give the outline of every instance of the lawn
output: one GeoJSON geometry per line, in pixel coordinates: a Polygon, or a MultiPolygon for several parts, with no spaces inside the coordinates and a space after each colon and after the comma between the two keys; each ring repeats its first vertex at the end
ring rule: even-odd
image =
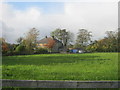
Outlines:
{"type": "Polygon", "coordinates": [[[49,54],[31,55],[13,56],[9,56],[3,57],[2,66],[2,78],[4,79],[8,79],[27,80],[118,80],[118,54],[116,53],[87,53],[83,54],[49,54]]]}

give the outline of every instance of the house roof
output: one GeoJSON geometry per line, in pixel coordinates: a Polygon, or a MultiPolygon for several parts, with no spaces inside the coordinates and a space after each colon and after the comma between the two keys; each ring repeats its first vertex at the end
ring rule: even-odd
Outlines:
{"type": "Polygon", "coordinates": [[[53,40],[53,39],[49,37],[50,38],[44,38],[38,41],[37,43],[44,43],[42,44],[47,43],[48,43],[49,40],[53,40]]]}
{"type": "Polygon", "coordinates": [[[56,42],[60,42],[61,43],[59,40],[51,38],[52,37],[46,37],[42,39],[37,42],[38,43],[45,44],[46,43],[47,44],[50,40],[54,40],[56,42]]]}

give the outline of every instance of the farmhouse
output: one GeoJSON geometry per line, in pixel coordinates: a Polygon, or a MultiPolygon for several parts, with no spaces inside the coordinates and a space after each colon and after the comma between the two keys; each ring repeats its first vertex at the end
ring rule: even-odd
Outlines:
{"type": "Polygon", "coordinates": [[[51,52],[61,52],[63,50],[63,46],[62,42],[58,40],[53,37],[47,37],[46,35],[46,37],[42,39],[37,42],[37,47],[40,48],[46,48],[50,49],[51,52]]]}

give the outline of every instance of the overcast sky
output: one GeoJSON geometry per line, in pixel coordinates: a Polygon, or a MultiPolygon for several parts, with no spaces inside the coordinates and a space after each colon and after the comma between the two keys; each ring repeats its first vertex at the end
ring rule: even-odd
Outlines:
{"type": "Polygon", "coordinates": [[[79,29],[86,29],[93,32],[93,39],[99,39],[104,37],[105,35],[105,31],[113,31],[117,30],[118,26],[118,3],[116,2],[5,2],[7,3],[2,3],[2,7],[0,4],[0,27],[2,27],[2,36],[8,41],[6,42],[15,43],[17,38],[24,35],[28,30],[34,27],[40,31],[40,34],[39,39],[46,37],[44,36],[49,36],[51,31],[55,30],[56,28],[67,29],[67,30],[72,32],[76,35],[79,29]]]}

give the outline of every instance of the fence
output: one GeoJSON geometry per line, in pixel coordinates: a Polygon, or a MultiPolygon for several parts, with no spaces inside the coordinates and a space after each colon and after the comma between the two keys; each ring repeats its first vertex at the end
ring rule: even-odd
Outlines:
{"type": "Polygon", "coordinates": [[[120,82],[116,81],[56,81],[42,80],[2,80],[2,87],[17,87],[32,88],[118,88],[119,86],[119,84],[120,82]]]}

